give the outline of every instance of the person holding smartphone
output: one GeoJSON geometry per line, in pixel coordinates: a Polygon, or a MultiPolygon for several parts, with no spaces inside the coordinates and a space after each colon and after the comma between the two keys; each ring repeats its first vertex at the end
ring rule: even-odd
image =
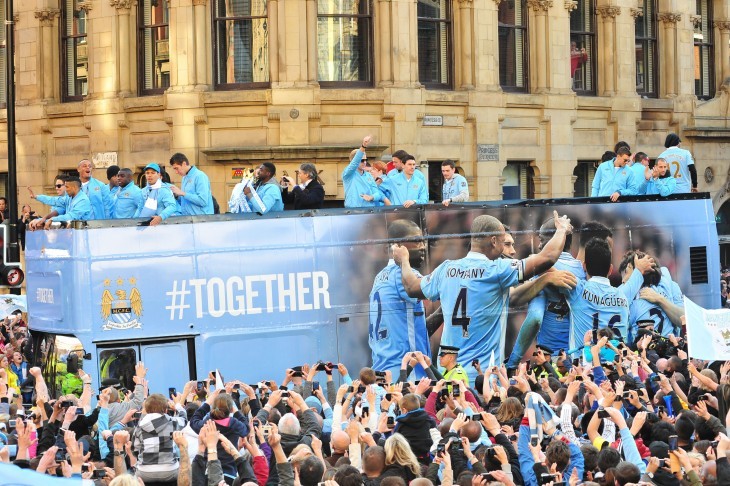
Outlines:
{"type": "Polygon", "coordinates": [[[293,205],[293,209],[297,210],[310,209],[322,209],[325,193],[324,188],[319,181],[317,169],[314,164],[308,163],[304,163],[300,165],[298,173],[299,185],[290,176],[282,176],[281,183],[283,188],[282,197],[285,204],[293,205]]]}

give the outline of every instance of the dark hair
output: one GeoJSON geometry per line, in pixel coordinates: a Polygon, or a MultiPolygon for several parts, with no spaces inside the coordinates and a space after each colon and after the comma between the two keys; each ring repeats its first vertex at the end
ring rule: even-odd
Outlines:
{"type": "Polygon", "coordinates": [[[66,183],[70,182],[75,184],[80,188],[82,184],[82,183],[79,177],[74,176],[70,176],[66,179],[66,183]]]}
{"type": "Polygon", "coordinates": [[[606,239],[613,236],[612,231],[605,225],[597,221],[589,221],[582,224],[580,228],[580,236],[579,243],[581,247],[585,247],[586,245],[591,239],[596,238],[606,239]]]}
{"type": "Polygon", "coordinates": [[[441,165],[442,167],[447,166],[451,167],[451,168],[455,169],[456,166],[454,161],[449,159],[445,160],[444,160],[441,165]]]}
{"type": "MultiPolygon", "coordinates": [[[[619,272],[624,273],[628,267],[628,265],[634,265],[634,257],[643,258],[647,254],[639,250],[629,250],[624,255],[619,266],[619,272]]],[[[658,266],[654,266],[652,270],[648,272],[644,276],[644,281],[643,285],[645,287],[659,284],[661,279],[661,272],[658,266]]]]}
{"type": "Polygon", "coordinates": [[[325,470],[323,463],[315,456],[310,456],[299,465],[299,475],[301,486],[317,486],[318,483],[322,481],[325,470]]]}
{"type": "Polygon", "coordinates": [[[630,154],[630,145],[625,141],[619,141],[615,144],[614,148],[614,152],[619,153],[620,153],[620,149],[624,148],[628,149],[630,154]]]}
{"type": "Polygon", "coordinates": [[[675,431],[674,426],[664,421],[658,421],[652,425],[651,430],[651,438],[653,443],[659,441],[668,444],[670,435],[675,435],[675,431]]]}
{"type": "Polygon", "coordinates": [[[7,205],[7,198],[3,196],[0,196],[0,200],[4,201],[7,205]]]}
{"type": "Polygon", "coordinates": [[[348,466],[341,467],[335,475],[334,479],[338,486],[358,486],[363,484],[363,480],[362,476],[360,472],[357,468],[348,465],[348,466]]]}
{"type": "Polygon", "coordinates": [[[617,155],[631,155],[631,152],[629,147],[627,146],[622,146],[616,151],[617,155]]]}
{"type": "Polygon", "coordinates": [[[594,446],[590,444],[584,444],[580,447],[584,460],[584,470],[594,472],[598,465],[598,457],[599,453],[598,449],[594,446]]]}
{"type": "Polygon", "coordinates": [[[169,163],[172,165],[179,164],[183,164],[190,165],[188,158],[184,154],[180,153],[175,153],[170,159],[169,163]]]}
{"type": "Polygon", "coordinates": [[[120,167],[116,165],[111,165],[111,166],[107,168],[106,173],[108,181],[109,180],[120,172],[120,167]]]}
{"type": "MultiPolygon", "coordinates": [[[[554,219],[555,218],[551,217],[541,225],[538,236],[541,241],[542,242],[546,243],[552,238],[556,231],[554,219]]],[[[563,251],[569,252],[572,245],[572,233],[568,233],[565,237],[565,242],[563,247],[563,251]]]]}
{"type": "Polygon", "coordinates": [[[616,153],[612,151],[606,151],[601,157],[601,162],[609,161],[615,158],[616,157],[616,153]]]}
{"type": "Polygon", "coordinates": [[[60,174],[56,176],[54,180],[59,180],[65,183],[68,180],[69,176],[65,174],[60,174]]]}
{"type": "Polygon", "coordinates": [[[611,250],[606,240],[598,238],[593,238],[585,245],[585,265],[586,271],[591,277],[595,276],[606,277],[609,273],[612,259],[611,250]]]}
{"type": "Polygon", "coordinates": [[[119,173],[125,173],[130,175],[130,177],[133,173],[131,169],[127,168],[121,168],[119,171],[119,173]]]}
{"type": "Polygon", "coordinates": [[[691,437],[695,431],[695,423],[692,416],[695,414],[682,413],[676,420],[674,425],[678,438],[684,441],[690,441],[691,437]]]}
{"type": "Polygon", "coordinates": [[[614,468],[614,479],[620,486],[624,486],[628,483],[638,483],[641,477],[641,473],[637,466],[632,463],[626,461],[622,461],[614,468]]]}
{"type": "Polygon", "coordinates": [[[598,453],[597,460],[597,465],[600,471],[605,473],[609,469],[617,466],[621,462],[620,454],[617,450],[610,447],[605,447],[598,453]]]}
{"type": "Polygon", "coordinates": [[[415,156],[409,154],[403,162],[405,163],[406,162],[412,160],[415,162],[416,161],[415,156]]]}
{"type": "Polygon", "coordinates": [[[410,156],[409,155],[406,151],[401,149],[394,152],[391,157],[393,157],[398,158],[401,162],[405,162],[406,158],[410,156]]]}
{"type": "Polygon", "coordinates": [[[263,162],[261,165],[266,168],[272,177],[276,174],[276,167],[273,163],[269,162],[263,162]]]}
{"type": "Polygon", "coordinates": [[[634,157],[634,161],[636,162],[640,162],[649,157],[648,156],[646,153],[642,152],[637,152],[634,157]]]}
{"type": "Polygon", "coordinates": [[[405,219],[397,220],[391,223],[388,227],[388,239],[403,239],[415,234],[422,234],[420,227],[415,222],[405,219]]]}

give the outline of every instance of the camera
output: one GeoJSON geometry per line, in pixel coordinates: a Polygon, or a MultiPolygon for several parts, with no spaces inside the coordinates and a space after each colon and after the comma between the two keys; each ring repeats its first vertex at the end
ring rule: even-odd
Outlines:
{"type": "Polygon", "coordinates": [[[390,428],[394,427],[395,423],[395,418],[392,416],[388,416],[387,419],[387,427],[390,428]]]}
{"type": "Polygon", "coordinates": [[[544,485],[552,483],[558,480],[559,476],[560,475],[555,475],[542,473],[540,477],[540,481],[539,483],[540,485],[544,485]]]}
{"type": "Polygon", "coordinates": [[[477,358],[472,360],[471,365],[476,368],[479,364],[479,359],[477,358]]]}
{"type": "Polygon", "coordinates": [[[453,396],[455,397],[459,397],[461,393],[460,394],[460,389],[459,385],[455,384],[453,386],[453,396]]]}
{"type": "Polygon", "coordinates": [[[69,400],[65,400],[60,402],[60,407],[63,408],[67,408],[73,406],[73,402],[69,400]]]}
{"type": "Polygon", "coordinates": [[[106,477],[106,471],[103,469],[95,469],[92,474],[92,479],[101,479],[106,477]]]}
{"type": "Polygon", "coordinates": [[[204,381],[197,381],[197,382],[196,386],[198,391],[202,391],[204,388],[205,390],[206,382],[204,381]]]}
{"type": "Polygon", "coordinates": [[[320,388],[320,383],[318,382],[313,382],[312,385],[312,391],[315,392],[319,390],[320,388]]]}

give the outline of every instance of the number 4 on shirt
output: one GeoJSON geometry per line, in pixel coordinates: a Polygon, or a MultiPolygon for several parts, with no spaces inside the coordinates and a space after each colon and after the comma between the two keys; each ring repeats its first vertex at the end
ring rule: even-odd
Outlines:
{"type": "Polygon", "coordinates": [[[466,307],[467,309],[467,288],[463,287],[460,290],[456,300],[454,308],[452,312],[452,325],[462,327],[462,336],[465,338],[469,337],[469,333],[468,329],[471,318],[467,316],[466,307]]]}

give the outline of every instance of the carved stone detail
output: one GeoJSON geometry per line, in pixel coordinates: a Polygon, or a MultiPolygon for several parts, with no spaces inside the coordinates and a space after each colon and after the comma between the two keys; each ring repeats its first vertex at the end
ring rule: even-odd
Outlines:
{"type": "Polygon", "coordinates": [[[131,7],[132,0],[110,0],[110,5],[118,10],[129,10],[131,7]]]}
{"type": "Polygon", "coordinates": [[[720,30],[721,32],[725,32],[730,31],[730,20],[719,20],[714,22],[714,26],[720,30]]]}
{"type": "Polygon", "coordinates": [[[207,0],[193,0],[193,2],[192,2],[194,6],[206,6],[207,4],[207,0]]]}
{"type": "Polygon", "coordinates": [[[565,0],[564,5],[564,6],[568,12],[570,12],[577,9],[578,5],[578,2],[574,0],[565,0]]]}
{"type": "Polygon", "coordinates": [[[690,19],[695,29],[696,28],[700,28],[702,25],[702,16],[700,15],[692,15],[691,14],[690,19]]]}
{"type": "Polygon", "coordinates": [[[547,12],[553,5],[553,0],[528,0],[527,5],[528,3],[528,8],[537,12],[542,11],[547,12]]]}
{"type": "Polygon", "coordinates": [[[88,14],[93,8],[93,4],[91,0],[86,0],[88,1],[84,1],[77,3],[76,8],[77,11],[84,11],[88,16],[88,14]]]}
{"type": "Polygon", "coordinates": [[[657,17],[659,21],[660,21],[666,24],[670,23],[675,24],[681,21],[682,15],[678,13],[665,12],[663,13],[659,13],[657,17]]]}
{"type": "Polygon", "coordinates": [[[595,9],[600,14],[603,19],[609,18],[614,19],[621,13],[621,7],[615,6],[602,6],[595,9]]]}
{"type": "Polygon", "coordinates": [[[40,10],[36,10],[34,13],[35,18],[39,19],[41,25],[49,27],[53,25],[54,19],[60,15],[60,10],[56,9],[44,9],[40,10]]]}
{"type": "Polygon", "coordinates": [[[194,123],[197,125],[207,125],[208,123],[208,119],[206,115],[198,115],[194,116],[194,123]]]}
{"type": "Polygon", "coordinates": [[[643,11],[643,7],[639,7],[635,8],[630,8],[630,12],[631,16],[635,19],[639,17],[643,17],[644,13],[643,11]]]}

